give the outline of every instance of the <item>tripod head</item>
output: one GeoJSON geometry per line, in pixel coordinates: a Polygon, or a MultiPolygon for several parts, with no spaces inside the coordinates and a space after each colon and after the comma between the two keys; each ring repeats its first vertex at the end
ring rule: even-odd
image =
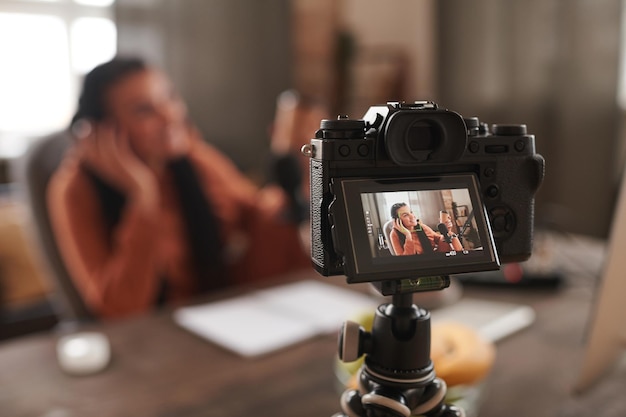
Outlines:
{"type": "Polygon", "coordinates": [[[379,305],[375,312],[374,324],[371,332],[367,332],[354,322],[348,322],[344,325],[340,338],[341,349],[339,355],[341,360],[349,362],[356,360],[362,355],[366,355],[365,362],[371,371],[385,377],[410,380],[421,377],[432,369],[432,364],[430,360],[430,313],[412,304],[410,294],[406,294],[395,295],[392,303],[379,305]]]}
{"type": "Polygon", "coordinates": [[[364,363],[358,374],[358,389],[345,391],[340,401],[344,413],[336,416],[386,416],[405,417],[427,413],[442,417],[461,417],[465,415],[462,409],[444,404],[446,385],[444,381],[436,377],[430,355],[430,313],[412,303],[413,292],[429,290],[437,283],[442,288],[449,286],[449,276],[395,282],[385,290],[393,289],[392,302],[379,305],[376,310],[371,332],[367,332],[359,324],[349,321],[344,323],[339,340],[339,358],[345,362],[352,362],[365,355],[364,363]]]}
{"type": "Polygon", "coordinates": [[[342,361],[351,362],[366,354],[365,362],[373,372],[393,378],[406,377],[408,379],[421,378],[424,373],[432,371],[432,364],[430,360],[430,312],[414,305],[412,299],[415,292],[439,290],[450,286],[449,276],[438,276],[398,281],[388,281],[373,283],[382,295],[392,295],[392,302],[379,305],[375,312],[373,328],[371,332],[367,332],[357,324],[349,321],[345,323],[340,336],[340,348],[339,356],[342,361]]]}

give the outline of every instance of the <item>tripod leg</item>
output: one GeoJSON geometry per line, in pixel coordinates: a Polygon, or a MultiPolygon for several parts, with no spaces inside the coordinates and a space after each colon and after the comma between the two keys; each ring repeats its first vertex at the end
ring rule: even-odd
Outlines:
{"type": "Polygon", "coordinates": [[[460,408],[453,405],[444,405],[441,409],[434,413],[425,414],[430,417],[465,417],[466,415],[463,409],[460,408]]]}
{"type": "Polygon", "coordinates": [[[341,408],[344,414],[337,414],[333,417],[339,416],[352,417],[356,417],[365,416],[365,410],[363,406],[361,401],[361,397],[358,391],[353,389],[347,389],[342,395],[340,400],[341,408]]]}
{"type": "Polygon", "coordinates": [[[424,415],[430,417],[465,417],[465,413],[463,409],[453,405],[449,405],[444,402],[447,391],[447,387],[446,382],[439,378],[435,378],[426,388],[419,399],[419,404],[413,407],[411,411],[411,415],[424,415]]]}
{"type": "Polygon", "coordinates": [[[388,396],[374,393],[368,393],[362,396],[355,390],[346,390],[342,396],[341,403],[343,413],[336,413],[333,417],[396,417],[411,417],[411,411],[399,397],[395,399],[388,396]]]}
{"type": "Polygon", "coordinates": [[[413,387],[403,390],[387,389],[380,387],[362,395],[358,390],[352,389],[344,391],[341,398],[341,406],[343,413],[336,414],[332,417],[357,417],[374,416],[397,417],[406,417],[422,415],[430,417],[465,417],[466,415],[463,409],[456,406],[445,404],[445,399],[447,387],[443,380],[436,378],[423,389],[413,387]]]}

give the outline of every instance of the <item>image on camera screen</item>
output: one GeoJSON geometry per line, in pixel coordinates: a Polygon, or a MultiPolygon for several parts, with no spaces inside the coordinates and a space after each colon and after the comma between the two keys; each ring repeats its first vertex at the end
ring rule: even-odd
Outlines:
{"type": "Polygon", "coordinates": [[[496,269],[499,264],[491,233],[481,200],[476,181],[473,175],[452,175],[436,177],[383,180],[341,180],[344,195],[354,264],[354,275],[374,273],[381,273],[390,279],[405,274],[425,276],[429,275],[457,273],[496,269]]]}

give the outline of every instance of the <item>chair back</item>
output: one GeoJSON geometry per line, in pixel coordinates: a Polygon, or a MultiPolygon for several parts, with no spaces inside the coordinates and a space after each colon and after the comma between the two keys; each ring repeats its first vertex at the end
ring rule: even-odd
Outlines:
{"type": "Polygon", "coordinates": [[[393,230],[393,225],[395,221],[394,219],[393,219],[386,222],[383,227],[383,232],[385,239],[387,243],[388,249],[393,256],[396,256],[396,254],[391,243],[391,233],[393,230]]]}
{"type": "Polygon", "coordinates": [[[12,174],[18,185],[18,190],[30,211],[36,244],[40,257],[50,273],[55,289],[52,295],[52,303],[60,320],[83,321],[93,319],[93,315],[89,311],[74,284],[67,270],[58,248],[52,228],[48,210],[46,194],[50,179],[58,167],[66,152],[72,144],[72,139],[69,132],[59,132],[33,142],[29,147],[24,156],[14,163],[12,174]]]}

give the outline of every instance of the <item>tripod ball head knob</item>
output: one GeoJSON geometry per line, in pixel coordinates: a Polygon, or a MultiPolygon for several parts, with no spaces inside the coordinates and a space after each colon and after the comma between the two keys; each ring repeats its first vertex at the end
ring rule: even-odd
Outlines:
{"type": "Polygon", "coordinates": [[[365,342],[368,338],[368,334],[363,327],[357,323],[350,321],[343,322],[344,323],[339,336],[339,358],[344,362],[352,362],[360,358],[365,352],[364,346],[365,342]]]}

